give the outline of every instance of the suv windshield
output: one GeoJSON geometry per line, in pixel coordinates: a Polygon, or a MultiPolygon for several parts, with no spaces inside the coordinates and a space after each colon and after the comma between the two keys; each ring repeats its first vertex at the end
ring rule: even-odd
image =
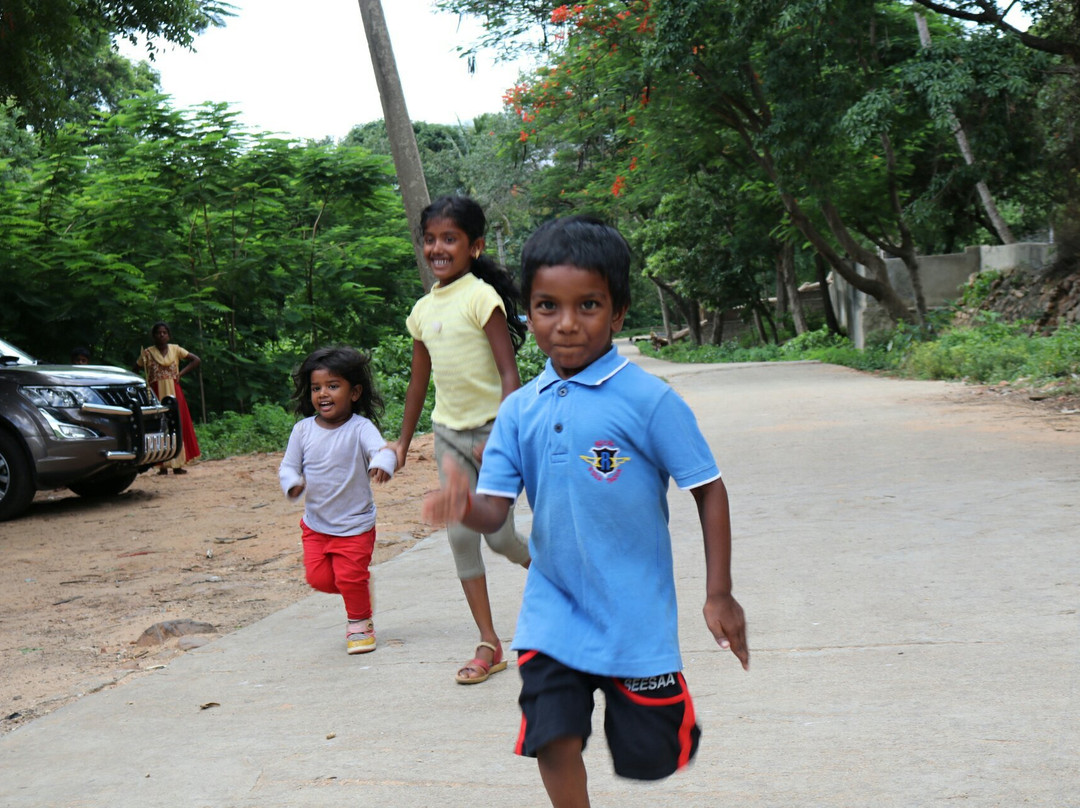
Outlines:
{"type": "Polygon", "coordinates": [[[4,364],[37,364],[37,360],[4,340],[0,340],[0,361],[4,364]]]}

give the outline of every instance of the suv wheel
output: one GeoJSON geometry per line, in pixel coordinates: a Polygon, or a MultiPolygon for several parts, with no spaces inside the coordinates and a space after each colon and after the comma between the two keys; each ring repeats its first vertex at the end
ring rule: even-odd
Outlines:
{"type": "Polygon", "coordinates": [[[137,476],[137,472],[131,473],[99,480],[85,481],[69,485],[70,490],[82,497],[105,497],[117,495],[125,490],[133,483],[137,476]]]}
{"type": "Polygon", "coordinates": [[[30,466],[19,442],[9,434],[0,429],[0,521],[12,518],[20,514],[28,507],[34,496],[35,489],[30,466]]]}

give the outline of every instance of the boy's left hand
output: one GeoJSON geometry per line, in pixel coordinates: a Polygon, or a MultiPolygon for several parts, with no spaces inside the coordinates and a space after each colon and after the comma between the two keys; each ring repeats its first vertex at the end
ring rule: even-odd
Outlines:
{"type": "Polygon", "coordinates": [[[741,606],[731,594],[709,596],[702,611],[708,627],[721,648],[730,649],[740,661],[745,671],[749,669],[749,651],[746,635],[745,617],[741,606]]]}

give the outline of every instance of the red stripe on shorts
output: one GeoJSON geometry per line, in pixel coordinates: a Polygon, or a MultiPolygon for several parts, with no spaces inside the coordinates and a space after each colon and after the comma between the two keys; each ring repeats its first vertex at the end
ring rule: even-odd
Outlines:
{"type": "Polygon", "coordinates": [[[667,706],[680,703],[684,703],[683,719],[678,732],[679,753],[677,767],[681,769],[688,764],[692,750],[692,743],[691,732],[696,723],[696,717],[692,701],[684,678],[680,671],[676,673],[681,692],[677,695],[660,699],[641,695],[628,690],[620,679],[614,680],[617,688],[632,702],[643,705],[660,706],[667,706]]]}
{"type": "MultiPolygon", "coordinates": [[[[524,711],[522,714],[518,738],[517,738],[514,751],[517,755],[524,756],[524,744],[527,727],[527,723],[524,711]]],[[[517,661],[518,668],[534,657],[538,652],[534,650],[530,650],[519,654],[517,661]]]]}

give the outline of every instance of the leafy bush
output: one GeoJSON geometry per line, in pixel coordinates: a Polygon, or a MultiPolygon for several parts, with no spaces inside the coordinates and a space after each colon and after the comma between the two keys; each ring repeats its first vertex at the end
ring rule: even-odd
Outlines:
{"type": "Polygon", "coordinates": [[[811,351],[840,348],[852,346],[850,339],[845,336],[831,332],[826,326],[817,330],[808,331],[789,340],[781,346],[781,354],[786,356],[801,355],[811,351]]]}
{"type": "Polygon", "coordinates": [[[262,452],[283,451],[297,417],[277,404],[256,403],[251,414],[241,414],[234,412],[223,413],[207,424],[196,424],[196,431],[203,459],[220,459],[231,456],[262,452]]]}
{"type": "Polygon", "coordinates": [[[981,313],[976,318],[973,326],[947,330],[936,339],[913,346],[901,366],[905,373],[919,378],[938,379],[960,378],[983,383],[1012,379],[1016,378],[1027,361],[1030,352],[1029,339],[1019,325],[1005,323],[992,313],[981,313]]]}
{"type": "Polygon", "coordinates": [[[1037,348],[1025,367],[1025,372],[1037,380],[1062,379],[1068,380],[1074,389],[1080,388],[1080,322],[1060,327],[1051,336],[1034,338],[1032,341],[1037,348]]]}
{"type": "Polygon", "coordinates": [[[1080,325],[1063,326],[1050,336],[1032,336],[1027,333],[1023,323],[1005,323],[994,313],[983,312],[978,315],[971,326],[945,331],[937,340],[914,346],[902,366],[902,371],[919,378],[944,379],[962,379],[982,383],[1024,380],[1030,383],[1040,383],[1063,378],[1073,383],[1080,374],[1080,325]]]}
{"type": "Polygon", "coordinates": [[[531,334],[517,354],[517,361],[520,377],[523,384],[539,375],[545,367],[547,356],[540,350],[531,334]]]}
{"type": "Polygon", "coordinates": [[[996,270],[988,270],[986,271],[978,272],[964,288],[961,298],[959,302],[962,307],[977,308],[986,301],[990,294],[992,286],[998,281],[1002,273],[996,270]]]}

